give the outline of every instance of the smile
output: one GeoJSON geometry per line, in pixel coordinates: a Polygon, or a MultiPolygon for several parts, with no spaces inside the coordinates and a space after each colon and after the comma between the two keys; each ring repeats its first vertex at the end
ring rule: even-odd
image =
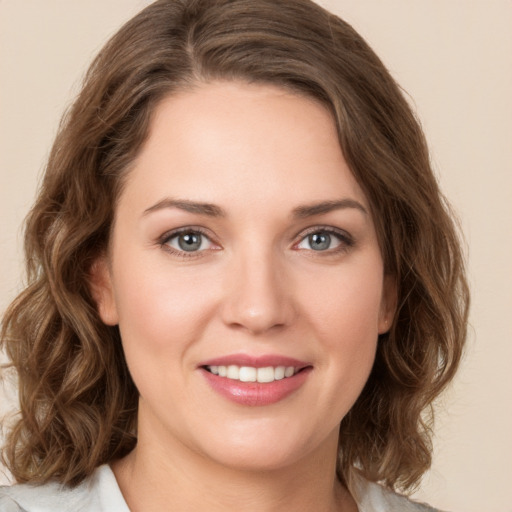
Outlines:
{"type": "Polygon", "coordinates": [[[292,366],[276,366],[258,367],[230,365],[227,366],[223,365],[212,365],[205,367],[207,371],[215,375],[229,379],[242,382],[248,382],[269,383],[294,376],[300,370],[292,366]]]}
{"type": "Polygon", "coordinates": [[[282,355],[269,355],[252,356],[244,354],[232,354],[202,362],[198,367],[211,390],[232,402],[246,406],[266,406],[277,403],[300,390],[308,380],[313,370],[313,364],[282,355]]]}

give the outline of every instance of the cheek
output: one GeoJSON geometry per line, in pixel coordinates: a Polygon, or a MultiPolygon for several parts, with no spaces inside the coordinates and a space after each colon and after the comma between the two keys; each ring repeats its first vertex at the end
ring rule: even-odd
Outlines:
{"type": "Polygon", "coordinates": [[[382,298],[382,274],[380,270],[380,259],[373,264],[347,267],[346,271],[341,267],[336,271],[324,276],[317,275],[314,284],[303,283],[301,297],[307,297],[301,308],[307,315],[307,322],[313,326],[319,347],[319,352],[324,366],[329,368],[331,378],[341,381],[344,387],[352,387],[355,391],[364,385],[373,364],[378,338],[379,321],[382,298]]]}
{"type": "Polygon", "coordinates": [[[126,351],[131,351],[134,344],[136,350],[141,352],[143,347],[145,354],[168,352],[178,352],[198,338],[203,327],[211,315],[215,300],[214,293],[217,288],[214,275],[207,279],[195,272],[170,271],[166,264],[141,266],[140,264],[119,266],[118,281],[115,285],[121,334],[126,351]]]}
{"type": "Polygon", "coordinates": [[[126,360],[133,379],[142,398],[159,397],[163,399],[170,388],[177,390],[181,389],[183,376],[190,375],[182,369],[190,367],[190,349],[200,338],[211,316],[213,299],[210,291],[200,284],[204,281],[192,275],[185,275],[179,272],[169,273],[168,269],[157,268],[153,265],[142,272],[129,272],[130,266],[125,266],[116,288],[119,319],[119,327],[126,360]]]}
{"type": "Polygon", "coordinates": [[[335,271],[323,275],[317,274],[314,280],[302,282],[300,294],[304,302],[302,309],[311,312],[310,319],[329,337],[337,333],[340,337],[348,339],[363,339],[369,334],[377,336],[382,299],[382,287],[383,277],[377,260],[375,265],[370,264],[366,265],[341,267],[335,271]]]}

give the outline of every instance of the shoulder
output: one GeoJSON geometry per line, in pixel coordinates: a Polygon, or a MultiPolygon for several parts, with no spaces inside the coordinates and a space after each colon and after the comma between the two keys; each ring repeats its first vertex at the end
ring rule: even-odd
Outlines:
{"type": "Polygon", "coordinates": [[[49,483],[42,485],[20,484],[9,487],[0,487],[0,512],[57,512],[70,510],[75,510],[78,512],[85,512],[93,509],[87,508],[88,501],[91,501],[88,490],[88,485],[80,485],[75,488],[71,488],[55,483],[49,483]]]}
{"type": "Polygon", "coordinates": [[[398,494],[375,483],[361,479],[356,482],[355,489],[356,498],[360,512],[442,512],[426,504],[416,502],[402,495],[398,494]]]}
{"type": "Polygon", "coordinates": [[[0,512],[111,512],[129,512],[128,508],[123,499],[114,476],[108,466],[100,466],[94,474],[79,485],[73,488],[54,482],[42,485],[20,484],[7,487],[0,487],[0,512]]]}
{"type": "Polygon", "coordinates": [[[26,510],[22,508],[16,501],[7,495],[3,493],[2,487],[0,487],[0,512],[26,512],[26,510]]]}

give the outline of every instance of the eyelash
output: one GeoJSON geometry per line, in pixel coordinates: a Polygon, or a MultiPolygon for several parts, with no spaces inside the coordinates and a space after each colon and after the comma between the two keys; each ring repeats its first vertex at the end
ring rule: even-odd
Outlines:
{"type": "MultiPolygon", "coordinates": [[[[295,247],[304,241],[309,236],[315,234],[325,234],[334,235],[341,244],[333,249],[328,249],[324,251],[316,251],[310,248],[308,251],[315,254],[313,256],[325,256],[343,253],[349,250],[355,243],[354,239],[345,231],[328,226],[315,226],[301,233],[299,241],[292,246],[295,247]]],[[[158,243],[162,248],[177,257],[186,259],[189,258],[197,258],[202,256],[205,250],[199,251],[188,251],[176,250],[168,245],[172,239],[184,233],[199,234],[203,236],[212,242],[210,237],[204,229],[198,226],[189,226],[180,228],[165,233],[159,238],[158,243]]],[[[306,250],[308,249],[297,249],[300,250],[306,250]]]]}
{"type": "Polygon", "coordinates": [[[168,243],[174,238],[182,234],[190,233],[191,234],[199,234],[211,241],[211,238],[206,231],[200,227],[192,226],[186,226],[188,227],[179,228],[165,233],[159,238],[158,242],[161,247],[173,255],[183,259],[190,258],[196,258],[201,256],[203,251],[192,251],[190,252],[177,250],[169,246],[168,243]]]}
{"type": "Polygon", "coordinates": [[[306,240],[308,236],[315,234],[323,234],[334,235],[340,243],[339,246],[332,249],[328,249],[324,251],[316,251],[310,248],[309,251],[315,256],[324,256],[335,255],[346,252],[356,244],[353,237],[343,230],[342,230],[328,226],[315,226],[308,229],[300,234],[300,240],[294,244],[294,247],[306,240]]]}

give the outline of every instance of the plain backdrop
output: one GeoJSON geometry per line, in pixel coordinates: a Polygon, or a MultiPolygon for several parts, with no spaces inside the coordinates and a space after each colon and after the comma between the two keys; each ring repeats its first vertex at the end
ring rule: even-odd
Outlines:
{"type": "MultiPolygon", "coordinates": [[[[468,247],[468,264],[472,293],[471,328],[468,347],[462,369],[452,388],[439,403],[436,430],[434,464],[415,497],[443,509],[461,512],[511,512],[512,456],[512,301],[512,0],[326,0],[322,3],[352,24],[368,40],[406,92],[423,125],[430,143],[433,162],[443,189],[460,216],[468,247]]],[[[62,113],[79,88],[80,80],[93,56],[121,24],[150,2],[141,0],[0,0],[0,312],[14,297],[22,283],[21,223],[33,200],[36,188],[62,113]]],[[[12,398],[8,390],[0,390],[0,410],[6,411],[12,398]]],[[[0,481],[8,480],[8,473],[0,470],[0,481]]]]}

